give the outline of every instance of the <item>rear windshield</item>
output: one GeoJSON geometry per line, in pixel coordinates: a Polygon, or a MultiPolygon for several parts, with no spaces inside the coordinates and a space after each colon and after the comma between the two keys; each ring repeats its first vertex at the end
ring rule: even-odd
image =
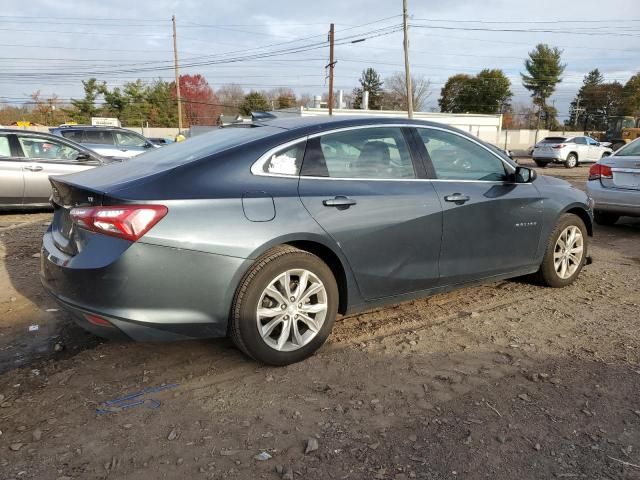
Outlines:
{"type": "Polygon", "coordinates": [[[538,143],[545,144],[550,144],[561,143],[567,140],[567,138],[565,137],[546,137],[540,142],[538,143]]]}
{"type": "Polygon", "coordinates": [[[640,141],[635,141],[625,146],[616,152],[615,151],[615,156],[640,156],[640,141]]]}

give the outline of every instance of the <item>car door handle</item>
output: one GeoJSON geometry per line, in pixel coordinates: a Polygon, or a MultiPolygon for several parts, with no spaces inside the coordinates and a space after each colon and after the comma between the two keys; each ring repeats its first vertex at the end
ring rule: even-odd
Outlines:
{"type": "Polygon", "coordinates": [[[444,199],[448,202],[453,202],[457,204],[462,204],[470,200],[469,196],[458,193],[453,193],[455,194],[445,196],[444,199]]]}
{"type": "Polygon", "coordinates": [[[40,166],[26,166],[25,165],[24,170],[26,170],[34,172],[42,171],[44,167],[40,166]]]}
{"type": "Polygon", "coordinates": [[[329,207],[348,208],[357,203],[356,201],[347,197],[343,196],[337,196],[332,199],[323,200],[322,204],[329,207]]]}

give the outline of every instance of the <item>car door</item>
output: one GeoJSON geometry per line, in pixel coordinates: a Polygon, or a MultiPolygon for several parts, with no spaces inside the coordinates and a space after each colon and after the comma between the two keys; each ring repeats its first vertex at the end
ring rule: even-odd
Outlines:
{"type": "Polygon", "coordinates": [[[46,204],[51,194],[51,185],[49,181],[49,176],[73,173],[100,165],[99,161],[69,144],[63,141],[33,134],[17,134],[24,178],[24,204],[46,204]]]}
{"type": "Polygon", "coordinates": [[[136,156],[154,148],[152,144],[143,137],[132,132],[115,131],[114,133],[117,147],[120,151],[122,156],[128,158],[136,156]]]}
{"type": "Polygon", "coordinates": [[[600,143],[590,137],[585,137],[585,139],[589,148],[589,155],[588,162],[596,162],[601,158],[605,148],[600,146],[600,143]]]}
{"type": "Polygon", "coordinates": [[[7,133],[0,133],[0,206],[15,205],[21,205],[23,201],[24,187],[24,176],[22,166],[22,162],[17,153],[15,142],[15,135],[7,133]]]}
{"type": "Polygon", "coordinates": [[[362,296],[367,300],[397,295],[434,287],[438,282],[438,254],[440,247],[442,215],[441,207],[432,184],[424,179],[424,166],[413,158],[406,135],[407,129],[396,126],[369,126],[350,128],[309,137],[303,163],[299,184],[299,194],[302,202],[311,215],[343,251],[355,276],[362,296]]]}
{"type": "Polygon", "coordinates": [[[427,162],[426,167],[443,208],[443,228],[439,267],[442,285],[456,284],[518,270],[531,266],[536,255],[542,226],[542,198],[533,184],[514,183],[512,179],[515,168],[499,155],[472,138],[450,130],[436,127],[424,127],[415,130],[427,162]]]}
{"type": "Polygon", "coordinates": [[[588,146],[587,142],[586,137],[575,137],[570,141],[575,144],[573,150],[577,151],[578,157],[578,162],[586,162],[590,161],[591,156],[589,144],[588,146]]]}

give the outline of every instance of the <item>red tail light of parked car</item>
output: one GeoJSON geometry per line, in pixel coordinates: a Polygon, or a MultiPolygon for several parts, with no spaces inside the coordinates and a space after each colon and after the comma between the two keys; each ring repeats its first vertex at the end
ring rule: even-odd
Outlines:
{"type": "Polygon", "coordinates": [[[609,166],[596,163],[590,167],[588,180],[597,180],[603,178],[609,179],[613,178],[613,174],[611,168],[609,166]]]}
{"type": "Polygon", "coordinates": [[[167,207],[160,205],[126,205],[124,206],[90,207],[73,208],[70,212],[71,220],[78,226],[85,229],[135,242],[147,232],[166,215],[168,211],[167,207]]]}

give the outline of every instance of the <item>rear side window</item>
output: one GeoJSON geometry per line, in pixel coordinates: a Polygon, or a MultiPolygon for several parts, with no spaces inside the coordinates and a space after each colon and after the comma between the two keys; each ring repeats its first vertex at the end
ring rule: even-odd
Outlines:
{"type": "Polygon", "coordinates": [[[411,179],[416,177],[410,153],[401,129],[397,127],[383,127],[355,129],[323,135],[310,140],[305,161],[303,175],[336,178],[374,179],[411,179]]]}
{"type": "Polygon", "coordinates": [[[289,146],[277,151],[269,156],[268,160],[264,163],[262,168],[264,173],[283,175],[289,175],[296,176],[299,174],[302,161],[304,155],[306,142],[301,142],[291,146],[289,146]]]}
{"type": "Polygon", "coordinates": [[[615,151],[615,156],[619,157],[628,156],[640,156],[640,141],[635,141],[625,146],[616,152],[615,151]]]}
{"type": "Polygon", "coordinates": [[[89,130],[85,130],[84,133],[82,142],[89,144],[95,144],[114,145],[113,135],[111,131],[89,130]]]}
{"type": "Polygon", "coordinates": [[[82,143],[83,139],[83,132],[78,130],[61,130],[61,133],[64,138],[67,138],[78,143],[82,143]]]}
{"type": "Polygon", "coordinates": [[[503,181],[505,180],[507,174],[504,162],[486,149],[468,139],[456,134],[436,129],[417,128],[418,133],[424,144],[438,179],[449,180],[503,181]]]}
{"type": "Polygon", "coordinates": [[[570,141],[574,142],[573,143],[580,145],[586,145],[587,143],[585,138],[583,137],[576,137],[570,141]]]}
{"type": "Polygon", "coordinates": [[[9,143],[7,136],[1,135],[0,136],[0,157],[10,157],[11,155],[11,151],[9,143]]]}

